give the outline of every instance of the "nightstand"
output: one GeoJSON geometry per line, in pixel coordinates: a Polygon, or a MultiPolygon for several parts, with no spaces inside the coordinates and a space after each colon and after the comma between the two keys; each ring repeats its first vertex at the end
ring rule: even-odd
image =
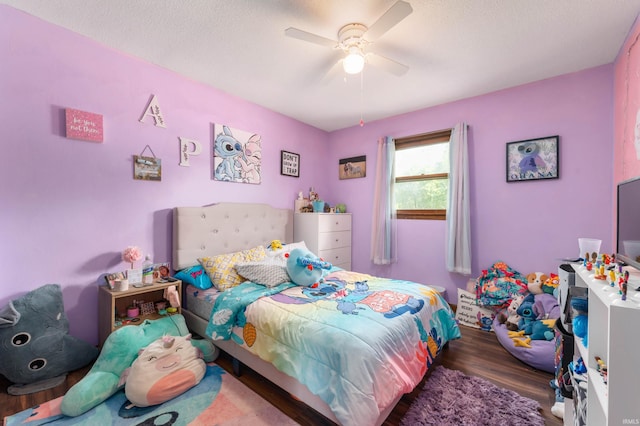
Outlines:
{"type": "MultiPolygon", "coordinates": [[[[129,286],[129,289],[124,291],[113,291],[106,285],[99,287],[98,302],[98,309],[99,345],[101,346],[110,334],[121,326],[128,325],[138,325],[144,320],[148,319],[150,320],[157,319],[170,314],[163,315],[159,314],[155,306],[156,303],[166,301],[166,306],[170,307],[169,302],[165,300],[164,295],[165,289],[171,286],[175,286],[177,291],[181,306],[182,304],[182,281],[176,280],[177,281],[164,283],[156,282],[151,285],[140,287],[129,286]],[[126,313],[128,307],[132,305],[134,301],[142,301],[153,304],[153,312],[143,314],[142,309],[139,315],[132,321],[128,318],[120,318],[118,313],[126,313]]],[[[177,311],[173,314],[181,314],[181,307],[177,307],[177,311]]]]}

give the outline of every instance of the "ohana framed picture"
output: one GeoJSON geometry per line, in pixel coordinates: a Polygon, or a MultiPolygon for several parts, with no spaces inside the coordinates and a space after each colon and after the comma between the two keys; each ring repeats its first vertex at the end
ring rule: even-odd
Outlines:
{"type": "Polygon", "coordinates": [[[298,154],[282,150],[281,153],[281,175],[296,177],[299,177],[300,163],[300,155],[298,154]]]}
{"type": "Polygon", "coordinates": [[[510,142],[506,144],[506,182],[517,182],[534,180],[555,179],[559,178],[559,135],[540,138],[510,142]]]}

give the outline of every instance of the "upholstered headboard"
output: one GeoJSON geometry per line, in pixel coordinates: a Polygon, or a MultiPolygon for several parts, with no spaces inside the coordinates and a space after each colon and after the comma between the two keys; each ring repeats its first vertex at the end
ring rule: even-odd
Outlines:
{"type": "Polygon", "coordinates": [[[237,203],[222,203],[201,207],[175,207],[173,213],[173,269],[178,270],[198,264],[198,258],[233,252],[261,245],[266,245],[274,239],[289,243],[293,241],[293,211],[289,209],[277,209],[265,204],[237,203]]]}

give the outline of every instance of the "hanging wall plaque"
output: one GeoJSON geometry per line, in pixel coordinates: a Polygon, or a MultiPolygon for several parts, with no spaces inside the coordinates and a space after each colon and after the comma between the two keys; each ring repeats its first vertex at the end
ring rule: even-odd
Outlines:
{"type": "Polygon", "coordinates": [[[161,159],[157,158],[151,149],[149,145],[146,145],[142,152],[138,155],[133,155],[134,173],[134,179],[139,180],[161,181],[162,174],[161,173],[161,159]],[[152,157],[143,155],[147,149],[151,152],[152,157]]]}

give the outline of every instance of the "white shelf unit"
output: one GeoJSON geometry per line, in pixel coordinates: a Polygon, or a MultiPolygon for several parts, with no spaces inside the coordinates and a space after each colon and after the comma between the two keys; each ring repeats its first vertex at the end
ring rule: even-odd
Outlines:
{"type": "Polygon", "coordinates": [[[315,254],[326,261],[331,263],[336,266],[346,270],[351,270],[351,257],[352,215],[349,213],[294,213],[294,241],[304,241],[308,249],[315,254]]]}
{"type": "MultiPolygon", "coordinates": [[[[583,266],[574,264],[576,285],[589,287],[588,318],[588,347],[584,346],[579,338],[575,339],[576,354],[582,357],[587,367],[587,425],[594,426],[633,424],[640,424],[640,401],[637,394],[640,389],[640,369],[638,365],[640,350],[640,341],[637,334],[637,328],[640,324],[640,293],[632,289],[637,286],[635,278],[628,286],[627,299],[623,301],[618,286],[611,286],[608,281],[595,279],[594,274],[583,266]],[[607,384],[599,372],[595,357],[599,357],[607,365],[607,384]]],[[[573,419],[565,419],[565,425],[573,424],[573,419]]]]}

